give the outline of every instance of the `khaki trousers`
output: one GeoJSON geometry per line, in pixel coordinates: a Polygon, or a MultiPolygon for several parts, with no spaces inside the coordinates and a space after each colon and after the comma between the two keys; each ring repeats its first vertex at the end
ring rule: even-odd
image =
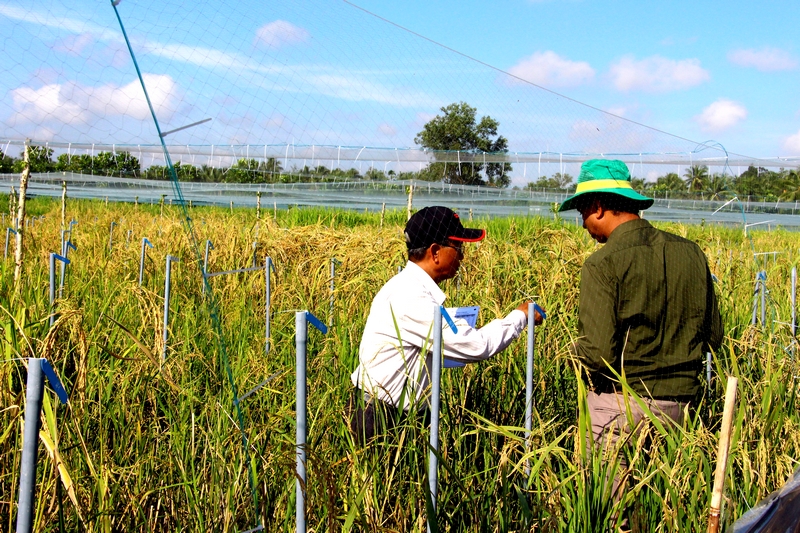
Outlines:
{"type": "MultiPolygon", "coordinates": [[[[613,448],[620,438],[636,432],[646,418],[646,415],[637,402],[629,398],[630,413],[633,424],[633,428],[629,426],[624,396],[620,393],[601,393],[589,392],[587,400],[592,426],[592,430],[595,442],[605,446],[608,440],[613,448]]],[[[658,400],[647,398],[641,398],[655,416],[662,421],[669,419],[681,426],[683,420],[686,403],[664,400],[658,400]]]]}

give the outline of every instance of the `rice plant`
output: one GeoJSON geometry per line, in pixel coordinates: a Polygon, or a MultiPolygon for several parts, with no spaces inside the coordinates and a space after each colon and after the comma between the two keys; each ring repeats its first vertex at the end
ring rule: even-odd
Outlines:
{"type": "MultiPolygon", "coordinates": [[[[305,309],[326,318],[330,299],[329,259],[338,258],[333,327],[326,336],[308,334],[308,517],[309,531],[425,531],[428,516],[427,427],[414,417],[367,447],[353,443],[345,421],[360,337],[373,294],[405,263],[404,210],[387,212],[382,226],[379,214],[327,209],[264,210],[259,221],[254,210],[196,207],[190,213],[198,242],[213,241],[209,272],[251,267],[255,241],[259,260],[269,255],[275,263],[270,351],[264,356],[264,271],[210,278],[222,322],[220,340],[201,289],[200,268],[176,207],[70,200],[69,215],[79,221],[70,240],[76,245],[53,327],[49,328],[48,252],[60,250],[60,208],[54,200],[33,198],[30,210],[46,217],[28,232],[21,291],[14,296],[12,261],[0,265],[0,323],[4,359],[0,369],[0,528],[13,532],[17,498],[27,356],[50,359],[70,394],[68,406],[60,406],[45,392],[35,522],[37,531],[246,531],[261,523],[268,532],[294,530],[294,311],[305,309]],[[241,403],[248,440],[243,444],[232,392],[218,348],[223,340],[238,391],[249,391],[270,376],[272,380],[241,403]],[[182,259],[173,265],[169,347],[162,361],[164,258],[168,253],[182,259]],[[137,286],[141,237],[151,240],[142,287],[137,286]],[[251,497],[248,475],[256,473],[256,500],[251,497]],[[110,224],[115,221],[113,246],[108,247],[110,224]],[[252,464],[244,462],[244,444],[252,464]]],[[[715,275],[726,334],[725,346],[714,358],[711,384],[682,428],[649,423],[624,449],[607,451],[606,459],[586,446],[585,393],[569,348],[577,330],[578,280],[582,263],[595,246],[582,229],[564,221],[522,217],[472,221],[488,230],[488,240],[468,247],[460,275],[444,285],[449,305],[480,305],[480,323],[501,315],[532,296],[548,311],[548,321],[537,329],[533,430],[529,448],[525,441],[525,342],[517,340],[508,350],[484,362],[443,372],[438,497],[435,524],[438,531],[609,531],[626,522],[633,531],[694,531],[706,528],[726,374],[739,377],[740,387],[723,516],[725,526],[786,480],[797,467],[800,445],[794,341],[790,327],[789,271],[795,264],[800,235],[783,231],[751,232],[749,240],[736,228],[655,224],[700,243],[715,275]],[[755,273],[767,271],[767,324],[751,324],[755,273]],[[608,482],[618,472],[626,477],[624,496],[614,499],[608,482]],[[784,251],[756,264],[753,251],[784,251]]]]}

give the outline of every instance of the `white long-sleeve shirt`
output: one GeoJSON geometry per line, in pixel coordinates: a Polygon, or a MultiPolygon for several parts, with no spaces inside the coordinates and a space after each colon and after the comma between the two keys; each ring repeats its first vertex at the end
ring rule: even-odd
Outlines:
{"type": "MultiPolygon", "coordinates": [[[[432,331],[434,307],[444,303],[446,296],[428,274],[412,261],[405,268],[386,283],[373,300],[359,349],[359,365],[351,376],[352,385],[387,403],[408,410],[413,405],[421,409],[429,404],[432,359],[431,352],[433,337],[432,331]]],[[[459,333],[455,334],[444,324],[442,340],[444,358],[470,364],[484,360],[501,351],[517,338],[527,325],[526,313],[515,309],[503,319],[496,319],[479,329],[472,328],[462,319],[454,319],[459,333]]]]}

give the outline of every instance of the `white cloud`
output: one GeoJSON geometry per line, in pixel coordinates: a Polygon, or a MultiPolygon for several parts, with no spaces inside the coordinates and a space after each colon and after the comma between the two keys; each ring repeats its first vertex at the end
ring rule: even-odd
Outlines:
{"type": "Polygon", "coordinates": [[[618,90],[627,92],[637,90],[649,92],[665,92],[685,89],[702,83],[709,80],[710,76],[706,70],[702,68],[698,59],[671,60],[660,56],[653,56],[637,61],[634,56],[630,55],[622,58],[616,63],[611,66],[610,73],[614,85],[618,90]]]}
{"type": "Polygon", "coordinates": [[[797,133],[788,137],[784,140],[783,147],[791,154],[795,154],[800,155],[800,130],[797,133]]]}
{"type": "Polygon", "coordinates": [[[310,40],[310,34],[304,29],[282,20],[276,20],[260,27],[256,32],[254,44],[259,44],[274,48],[278,48],[285,45],[290,45],[301,44],[310,40]]]}
{"type": "Polygon", "coordinates": [[[65,52],[70,55],[78,56],[82,54],[86,48],[94,44],[95,40],[93,34],[86,32],[76,35],[70,35],[57,43],[53,47],[56,51],[65,52]]]}
{"type": "Polygon", "coordinates": [[[574,87],[591,81],[594,77],[596,71],[586,62],[572,61],[562,57],[552,51],[537,52],[530,56],[523,59],[509,69],[509,73],[516,77],[543,87],[574,87]]]}
{"type": "MultiPolygon", "coordinates": [[[[11,91],[15,110],[13,121],[17,123],[31,123],[54,122],[65,124],[87,124],[109,117],[126,116],[140,120],[150,119],[150,112],[140,84],[137,80],[121,87],[110,84],[97,87],[84,86],[74,82],[45,85],[38,89],[27,87],[21,87],[11,91]]],[[[143,77],[152,103],[159,119],[167,121],[172,115],[179,97],[177,84],[167,75],[144,74],[143,77]]]]}
{"type": "Polygon", "coordinates": [[[787,51],[776,48],[764,47],[760,49],[739,49],[731,51],[728,55],[728,60],[733,64],[744,67],[750,67],[765,72],[795,69],[798,65],[798,61],[790,54],[787,51]]]}
{"type": "Polygon", "coordinates": [[[747,117],[748,113],[745,107],[738,103],[733,101],[721,98],[716,101],[705,108],[700,115],[696,116],[695,119],[704,131],[716,132],[728,129],[747,117]]]}

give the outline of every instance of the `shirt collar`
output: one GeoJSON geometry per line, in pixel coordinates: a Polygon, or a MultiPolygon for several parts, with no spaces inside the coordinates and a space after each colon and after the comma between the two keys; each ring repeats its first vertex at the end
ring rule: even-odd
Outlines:
{"type": "Polygon", "coordinates": [[[426,271],[412,261],[409,261],[404,270],[405,274],[411,277],[422,286],[425,290],[429,292],[438,305],[442,305],[446,299],[446,295],[444,293],[426,271]]]}
{"type": "Polygon", "coordinates": [[[641,219],[636,219],[625,222],[616,227],[607,240],[607,243],[614,239],[621,238],[624,234],[644,228],[651,227],[649,221],[639,218],[641,219]]]}

